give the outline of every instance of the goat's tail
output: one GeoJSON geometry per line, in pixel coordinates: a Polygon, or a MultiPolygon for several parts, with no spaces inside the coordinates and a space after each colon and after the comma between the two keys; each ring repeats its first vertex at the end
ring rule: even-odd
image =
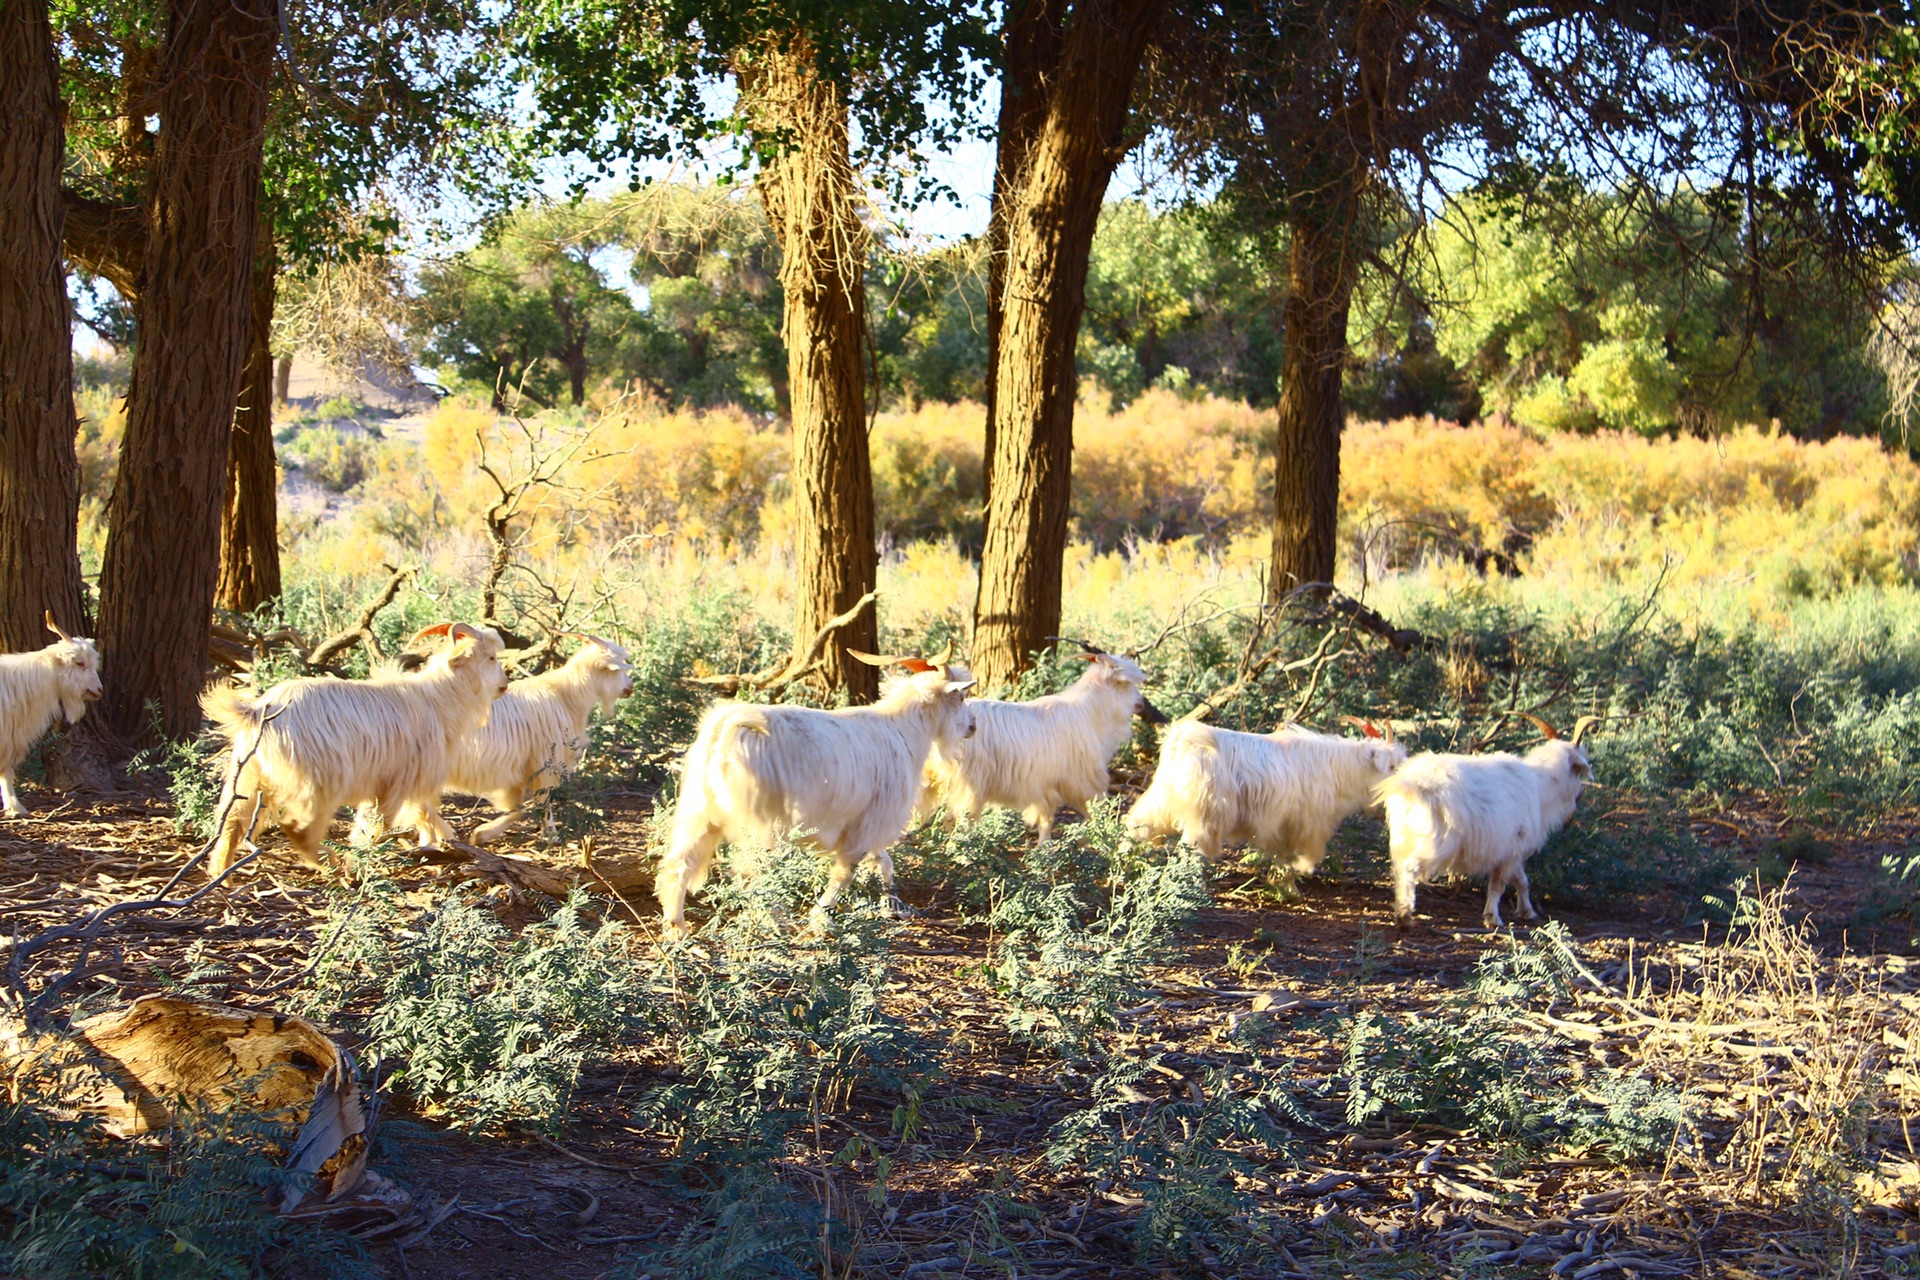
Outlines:
{"type": "Polygon", "coordinates": [[[257,734],[265,719],[260,700],[224,682],[212,686],[205,691],[200,700],[203,711],[213,723],[215,732],[236,743],[242,736],[257,734]]]}

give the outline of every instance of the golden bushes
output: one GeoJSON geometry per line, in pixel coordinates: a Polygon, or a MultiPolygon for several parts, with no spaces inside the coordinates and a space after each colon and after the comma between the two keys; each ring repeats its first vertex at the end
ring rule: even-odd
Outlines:
{"type": "MultiPolygon", "coordinates": [[[[1856,583],[1912,582],[1920,549],[1920,468],[1864,439],[1807,443],[1746,428],[1711,439],[1650,440],[1622,433],[1542,437],[1507,423],[1455,426],[1408,420],[1350,424],[1343,443],[1341,517],[1348,580],[1429,565],[1445,576],[1461,573],[1460,556],[1477,548],[1509,553],[1529,580],[1578,584],[1631,581],[1663,569],[1675,585],[1730,587],[1760,597],[1822,595],[1856,583]]],[[[590,559],[617,545],[686,546],[704,564],[761,565],[776,594],[793,533],[788,432],[741,410],[674,411],[631,397],[593,416],[560,413],[515,426],[475,402],[446,401],[431,415],[417,445],[398,435],[383,446],[358,494],[356,556],[372,541],[410,558],[451,547],[471,555],[498,490],[478,468],[483,459],[505,478],[548,458],[554,484],[528,496],[516,527],[529,560],[590,559]]],[[[1236,403],[1153,391],[1118,412],[1083,403],[1076,424],[1070,595],[1081,579],[1114,588],[1122,559],[1134,584],[1143,559],[1165,562],[1166,585],[1261,562],[1271,487],[1272,415],[1236,403]]],[[[967,401],[878,414],[870,436],[884,581],[907,611],[926,618],[954,611],[979,543],[984,410],[967,401]],[[944,581],[923,591],[908,582],[925,574],[944,581]]],[[[344,540],[348,531],[315,529],[307,539],[344,540]]]]}

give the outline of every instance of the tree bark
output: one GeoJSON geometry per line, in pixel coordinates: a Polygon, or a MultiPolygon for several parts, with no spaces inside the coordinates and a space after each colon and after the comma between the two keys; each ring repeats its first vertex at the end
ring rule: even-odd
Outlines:
{"type": "Polygon", "coordinates": [[[277,470],[273,435],[274,369],[271,342],[278,260],[270,237],[263,232],[252,281],[252,306],[247,359],[229,442],[226,489],[221,521],[221,559],[215,599],[220,608],[245,613],[280,595],[281,583],[277,536],[277,470]]]}
{"type": "Polygon", "coordinates": [[[274,375],[273,390],[273,399],[276,404],[285,405],[289,404],[292,363],[292,355],[281,355],[277,361],[274,375]]]}
{"type": "Polygon", "coordinates": [[[986,689],[1010,683],[1059,627],[1062,571],[1071,493],[1072,420],[1077,386],[1075,354],[1092,239],[1110,175],[1128,149],[1124,135],[1136,74],[1164,9],[1161,0],[1088,0],[1061,19],[1056,11],[1031,21],[1025,11],[1009,29],[1008,65],[1028,67],[1033,87],[1003,98],[1002,112],[1014,111],[1015,148],[1001,148],[995,200],[1004,234],[998,324],[990,313],[990,341],[993,345],[990,477],[973,642],[975,670],[986,689]]]}
{"type": "MultiPolygon", "coordinates": [[[[800,509],[794,644],[796,653],[806,650],[824,625],[876,588],[877,550],[865,398],[866,309],[863,282],[867,242],[850,155],[846,105],[833,86],[817,76],[809,47],[797,40],[787,50],[765,48],[739,76],[758,132],[782,149],[764,162],[758,187],[782,252],[783,318],[794,443],[794,486],[800,509]]],[[[876,612],[869,608],[841,630],[824,655],[824,675],[857,702],[870,702],[878,695],[878,672],[847,656],[847,649],[878,649],[876,612]]]]}
{"type": "Polygon", "coordinates": [[[60,184],[65,138],[46,0],[10,0],[0,7],[0,533],[0,647],[13,652],[40,648],[52,639],[42,621],[46,612],[76,635],[86,631],[76,539],[78,492],[72,376],[71,326],[62,249],[64,213],[60,184]]]}
{"type": "Polygon", "coordinates": [[[275,0],[172,0],[162,64],[158,135],[149,176],[145,221],[148,234],[135,301],[138,338],[102,573],[99,629],[105,691],[98,718],[102,728],[132,742],[148,736],[149,703],[157,709],[159,731],[170,737],[188,736],[200,726],[198,697],[206,678],[210,613],[218,573],[221,512],[232,419],[248,354],[265,113],[279,30],[275,0]]]}
{"type": "Polygon", "coordinates": [[[1336,559],[1340,443],[1345,417],[1340,393],[1346,359],[1348,314],[1358,269],[1354,200],[1336,200],[1295,212],[1289,256],[1289,295],[1285,305],[1281,385],[1279,396],[1269,597],[1276,600],[1302,585],[1332,582],[1336,559]]]}

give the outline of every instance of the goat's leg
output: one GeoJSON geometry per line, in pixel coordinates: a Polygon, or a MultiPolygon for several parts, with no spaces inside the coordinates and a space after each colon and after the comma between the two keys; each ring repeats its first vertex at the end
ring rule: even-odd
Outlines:
{"type": "Polygon", "coordinates": [[[810,923],[819,928],[825,929],[830,924],[830,912],[851,879],[860,862],[867,856],[865,851],[842,852],[834,853],[834,862],[830,869],[827,887],[810,913],[810,923]]]}
{"type": "MultiPolygon", "coordinates": [[[[502,815],[476,828],[471,841],[478,845],[485,845],[503,836],[523,814],[525,790],[519,787],[509,787],[493,793],[489,798],[494,805],[503,811],[502,815]]],[[[547,823],[551,826],[552,820],[550,815],[547,823]]]]}
{"type": "Polygon", "coordinates": [[[0,806],[8,816],[19,817],[27,816],[28,812],[16,794],[14,772],[8,770],[0,774],[0,802],[0,806]]]}
{"type": "Polygon", "coordinates": [[[260,809],[263,819],[267,811],[264,799],[260,797],[262,782],[256,773],[249,772],[243,780],[230,768],[222,790],[219,809],[226,815],[208,854],[207,872],[210,878],[218,878],[232,864],[253,820],[256,799],[260,799],[260,809]],[[242,780],[250,784],[243,793],[239,790],[242,780]]]}
{"type": "Polygon", "coordinates": [[[1289,863],[1292,870],[1300,874],[1310,874],[1316,872],[1325,859],[1331,830],[1320,824],[1313,824],[1295,832],[1290,842],[1291,852],[1289,863]]]}
{"type": "Polygon", "coordinates": [[[1483,927],[1489,930],[1496,930],[1502,927],[1503,923],[1500,910],[1500,905],[1509,882],[1509,869],[1503,865],[1494,868],[1489,874],[1486,904],[1483,914],[1483,927]]]}
{"type": "Polygon", "coordinates": [[[1534,921],[1540,918],[1530,898],[1530,883],[1525,871],[1524,862],[1514,868],[1513,879],[1515,890],[1515,909],[1517,917],[1529,921],[1534,921]]]}
{"type": "Polygon", "coordinates": [[[456,838],[456,834],[441,814],[437,797],[423,800],[418,799],[407,802],[404,807],[419,838],[418,848],[424,850],[440,850],[456,838]]]}
{"type": "Polygon", "coordinates": [[[676,827],[675,842],[662,858],[655,884],[655,895],[663,910],[663,941],[673,941],[686,937],[688,932],[685,921],[685,899],[689,890],[696,891],[704,885],[710,872],[713,856],[721,840],[721,829],[711,826],[688,832],[676,827]]]}
{"type": "Polygon", "coordinates": [[[1198,824],[1184,827],[1181,837],[1183,841],[1201,853],[1209,864],[1218,864],[1224,853],[1223,840],[1209,828],[1198,824]]]}
{"type": "Polygon", "coordinates": [[[907,917],[913,915],[913,911],[895,891],[894,863],[889,850],[883,850],[874,856],[879,869],[883,887],[882,909],[885,914],[894,917],[907,917]]]}
{"type": "Polygon", "coordinates": [[[356,809],[354,822],[349,838],[351,843],[364,847],[373,847],[386,838],[389,827],[389,815],[394,813],[390,797],[383,797],[361,803],[356,809]]]}
{"type": "Polygon", "coordinates": [[[1422,861],[1417,850],[1398,840],[1391,840],[1390,847],[1395,895],[1395,923],[1402,928],[1413,924],[1418,885],[1421,879],[1422,861]]]}

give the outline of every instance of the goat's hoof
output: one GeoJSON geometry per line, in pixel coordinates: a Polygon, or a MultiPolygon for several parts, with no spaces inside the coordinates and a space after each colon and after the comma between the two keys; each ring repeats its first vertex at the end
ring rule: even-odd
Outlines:
{"type": "Polygon", "coordinates": [[[690,935],[690,929],[683,923],[668,923],[663,926],[661,933],[661,941],[663,945],[685,941],[690,935]]]}
{"type": "Polygon", "coordinates": [[[915,910],[899,896],[890,894],[884,897],[881,904],[883,914],[889,917],[899,919],[912,919],[916,914],[915,910]]]}
{"type": "Polygon", "coordinates": [[[807,922],[809,929],[822,933],[829,933],[832,928],[832,918],[830,913],[825,907],[817,906],[808,913],[807,922]]]}

